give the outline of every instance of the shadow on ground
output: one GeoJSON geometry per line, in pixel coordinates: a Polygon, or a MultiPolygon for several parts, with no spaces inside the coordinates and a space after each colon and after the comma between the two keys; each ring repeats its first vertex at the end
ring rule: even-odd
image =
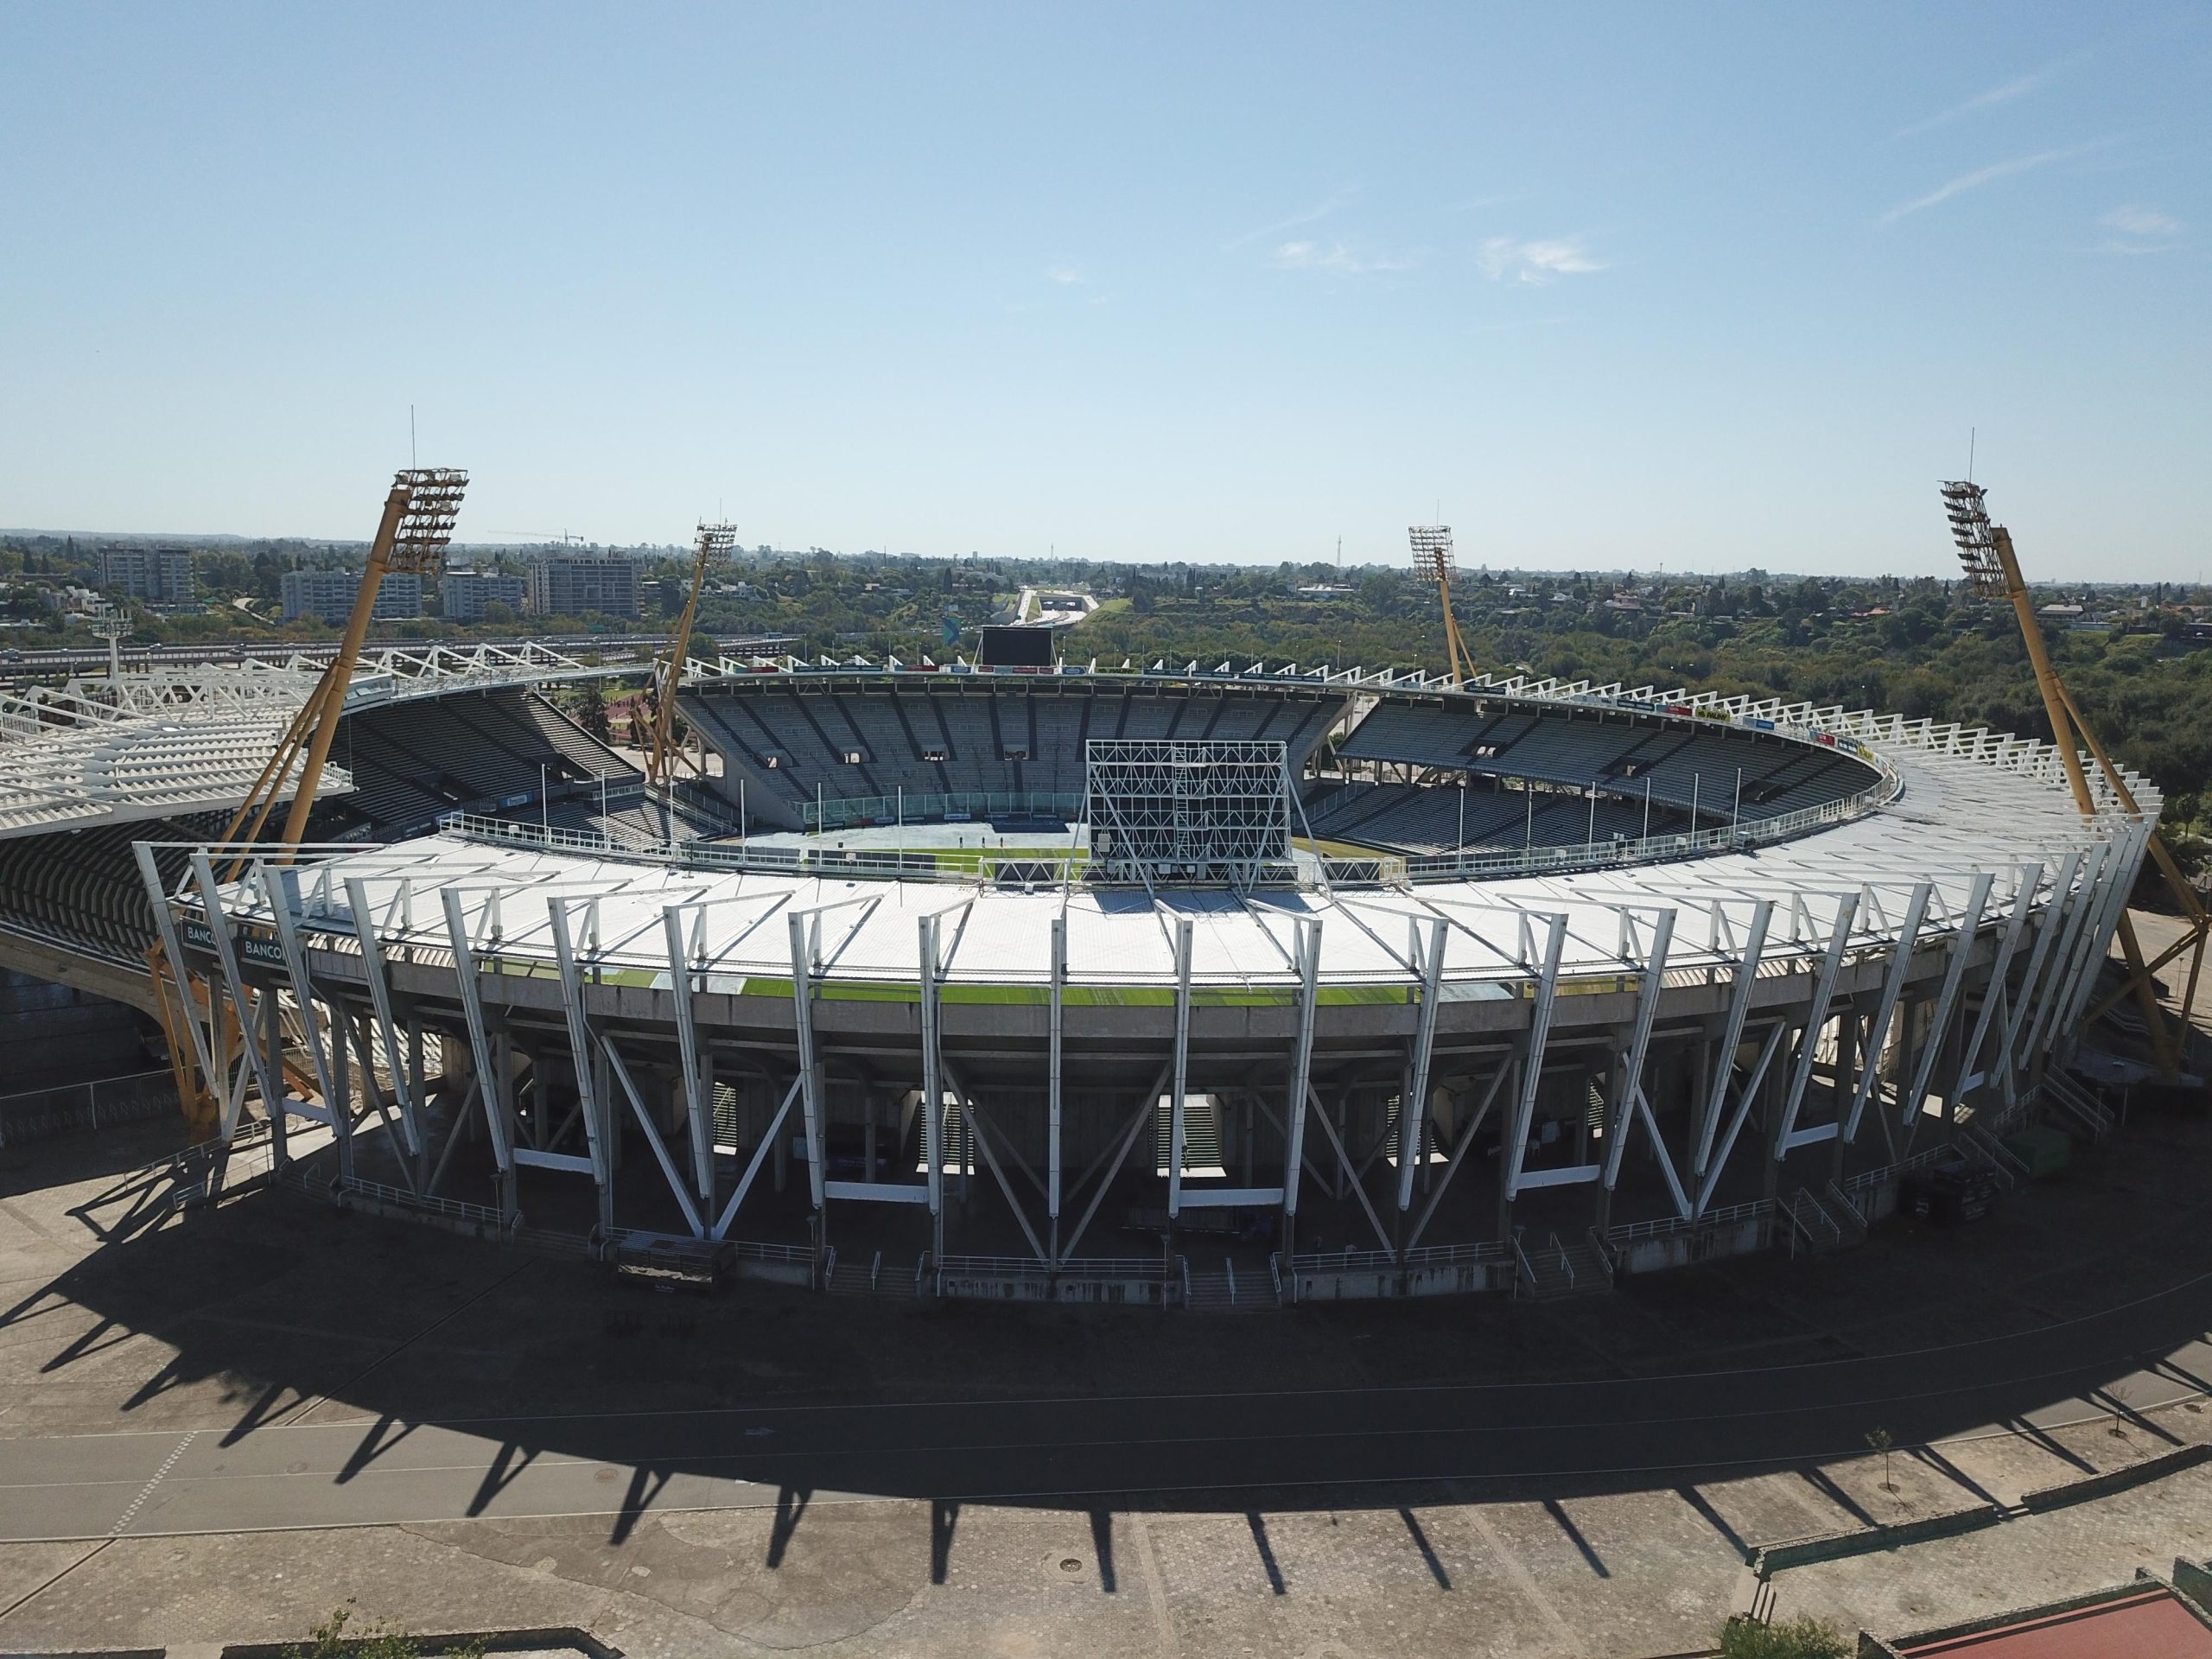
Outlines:
{"type": "Polygon", "coordinates": [[[467,1515],[481,1515],[542,1459],[587,1459],[617,1472],[603,1508],[619,1542],[681,1476],[745,1479],[775,1493],[772,1555],[822,1493],[929,1499],[939,1573],[963,1503],[1035,1504],[1102,1517],[1127,1508],[1246,1512],[1265,1559],[1264,1510],[1397,1510],[1419,1545],[1416,1504],[1505,1497],[1559,1502],[1598,1493],[1672,1488],[1854,1454],[1878,1428],[1902,1447],[2048,1413],[2152,1365],[2179,1395],[2205,1381],[2168,1357],[2212,1325],[2212,1248],[2201,1176],[2212,1135],[2201,1119],[2156,1116],[1974,1228],[1945,1233],[1892,1221],[1860,1249],[1802,1262],[1768,1255],[1624,1282],[1615,1295],[1536,1306],[1486,1298],[1342,1305],[1240,1316],[821,1297],[744,1283],[713,1299],[652,1293],[593,1267],[331,1210],[289,1189],[259,1190],[212,1209],[170,1215],[86,1145],[37,1150],[10,1178],[11,1205],[85,1254],[0,1316],[0,1335],[16,1353],[9,1429],[18,1434],[199,1428],[233,1446],[269,1427],[308,1423],[357,1437],[335,1481],[349,1484],[429,1425],[466,1431],[486,1452],[467,1515]]]}

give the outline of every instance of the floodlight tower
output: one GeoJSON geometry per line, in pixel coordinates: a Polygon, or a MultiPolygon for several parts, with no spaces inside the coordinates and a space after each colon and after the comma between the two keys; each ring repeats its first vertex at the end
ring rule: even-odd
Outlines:
{"type": "MultiPolygon", "coordinates": [[[[1984,487],[1963,480],[1945,482],[1940,489],[1966,579],[1978,597],[2010,601],[2077,805],[2086,817],[2096,809],[2081,752],[2086,746],[2121,808],[2133,814],[2140,810],[2124,776],[2085,719],[2051,662],[2007,530],[1988,518],[1984,487]]],[[[2157,961],[2145,963],[2129,914],[2123,909],[2118,930],[2131,973],[2127,983],[2090,1012],[2091,1021],[2130,992],[2138,998],[2160,1067],[2170,1075],[2178,1070],[2178,1055],[2157,1001],[2152,977],[2158,969],[2189,952],[2192,961],[2179,1016],[2185,1036],[2212,919],[2159,836],[2153,832],[2148,847],[2190,926],[2157,961]]]]}
{"type": "Polygon", "coordinates": [[[110,684],[119,686],[122,678],[119,648],[121,640],[132,631],[130,618],[110,603],[102,601],[90,620],[90,630],[95,637],[104,640],[108,648],[110,684]]]}
{"type": "Polygon", "coordinates": [[[465,471],[450,468],[409,468],[395,474],[340,649],[283,737],[256,785],[223,835],[225,842],[257,839],[276,804],[283,781],[296,759],[302,766],[281,838],[283,846],[296,847],[302,840],[385,574],[389,570],[433,576],[441,569],[468,478],[465,471]]]}
{"type": "Polygon", "coordinates": [[[664,787],[672,781],[677,752],[672,738],[677,693],[709,562],[729,556],[737,543],[735,527],[728,523],[701,524],[697,527],[694,562],[688,596],[664,658],[656,666],[653,680],[653,717],[646,760],[647,781],[655,787],[664,787]]]}
{"type": "Polygon", "coordinates": [[[1474,667],[1462,641],[1452,607],[1450,582],[1454,565],[1452,536],[1449,525],[1409,526],[1413,563],[1417,575],[1438,586],[1443,613],[1450,671],[1454,680],[1463,683],[1474,677],[1474,667]]]}

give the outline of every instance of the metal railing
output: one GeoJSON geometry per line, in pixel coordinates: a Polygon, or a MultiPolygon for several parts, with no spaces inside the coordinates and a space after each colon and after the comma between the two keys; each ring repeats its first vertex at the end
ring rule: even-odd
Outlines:
{"type": "Polygon", "coordinates": [[[0,1147],[81,1128],[100,1128],[104,1116],[108,1125],[144,1120],[176,1109],[174,1073],[167,1067],[0,1096],[0,1147]]]}
{"type": "Polygon", "coordinates": [[[1518,1230],[1510,1240],[1516,1265],[1516,1277],[1515,1292],[1516,1298],[1524,1284],[1532,1296],[1537,1289],[1537,1279],[1535,1268],[1522,1245],[1518,1230]]]}
{"type": "Polygon", "coordinates": [[[1858,1199],[1831,1179],[1824,1187],[1834,1207],[1824,1205],[1824,1210],[1842,1226],[1860,1238],[1864,1237],[1869,1224],[1858,1199]]]}
{"type": "Polygon", "coordinates": [[[1938,1144],[1904,1159],[1861,1172],[1847,1179],[1843,1184],[1843,1192],[1853,1196],[1855,1207],[1857,1195],[1880,1186],[1891,1180],[1936,1163],[1953,1154],[1948,1144],[1938,1144]]]}
{"type": "Polygon", "coordinates": [[[383,1206],[428,1216],[437,1216],[464,1223],[500,1236],[511,1236],[521,1227],[523,1218],[518,1210],[510,1222],[498,1208],[430,1194],[425,1194],[366,1179],[321,1176],[297,1160],[285,1166],[278,1179],[311,1192],[341,1195],[383,1206]]]}
{"type": "Polygon", "coordinates": [[[1078,817],[1084,810],[1085,796],[1075,791],[976,791],[910,792],[901,796],[855,797],[801,804],[802,828],[815,832],[893,823],[943,820],[948,812],[965,814],[969,820],[1004,817],[1052,817],[1065,820],[1078,817]]]}
{"type": "Polygon", "coordinates": [[[1607,1228],[1605,1236],[1616,1249],[1644,1240],[1706,1229],[1723,1227],[1767,1217],[1774,1208],[1770,1201],[1761,1198],[1717,1208],[1688,1217],[1675,1216],[1616,1225],[1607,1228]]]}
{"type": "Polygon", "coordinates": [[[1608,1287],[1616,1284],[1616,1268],[1605,1238],[1597,1227],[1592,1225],[1586,1231],[1599,1269],[1608,1287]]]}

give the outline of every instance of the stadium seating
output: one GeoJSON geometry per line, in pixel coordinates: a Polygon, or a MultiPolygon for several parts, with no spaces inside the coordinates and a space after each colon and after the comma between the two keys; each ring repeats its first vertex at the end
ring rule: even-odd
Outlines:
{"type": "Polygon", "coordinates": [[[744,776],[753,816],[795,827],[819,793],[826,800],[947,794],[1079,793],[1086,787],[1086,742],[1117,737],[1282,741],[1295,769],[1344,710],[1336,696],[1224,686],[1220,690],[1046,683],[1014,689],[964,680],[895,689],[744,683],[684,696],[684,715],[722,757],[731,776],[744,776]]]}
{"type": "MultiPolygon", "coordinates": [[[[195,815],[185,819],[137,820],[53,834],[0,840],[0,926],[61,946],[73,952],[143,969],[144,954],[156,940],[152,912],[132,847],[135,841],[182,842],[204,839],[221,834],[224,817],[195,815]]],[[[160,872],[168,884],[182,880],[188,860],[181,849],[158,853],[160,872]]]]}
{"type": "Polygon", "coordinates": [[[1580,786],[1597,783],[1624,797],[1649,796],[1656,803],[1699,809],[1701,816],[1729,812],[1741,782],[1740,817],[1745,820],[1775,817],[1842,798],[1872,782],[1870,771],[1848,757],[1773,735],[1716,726],[1686,732],[1677,724],[1657,725],[1618,715],[1555,715],[1542,718],[1521,711],[1491,716],[1468,708],[1382,703],[1371,711],[1338,749],[1341,758],[1580,786]]]}
{"type": "Polygon", "coordinates": [[[514,687],[430,699],[416,699],[355,711],[342,724],[333,756],[353,774],[357,789],[349,796],[334,798],[318,806],[318,834],[364,833],[374,840],[425,832],[441,814],[459,810],[492,815],[537,798],[543,788],[605,776],[626,782],[637,770],[534,694],[514,687]]]}

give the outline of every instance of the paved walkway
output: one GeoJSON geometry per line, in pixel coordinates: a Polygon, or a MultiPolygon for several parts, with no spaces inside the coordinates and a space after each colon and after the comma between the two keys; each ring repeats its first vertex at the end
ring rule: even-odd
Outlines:
{"type": "MultiPolygon", "coordinates": [[[[283,1191],[179,1218],[147,1211],[124,1172],[158,1146],[160,1130],[38,1148],[0,1171],[0,1649],[292,1638],[344,1598],[421,1630],[581,1624],[633,1653],[687,1655],[817,1646],[836,1653],[1658,1655],[1699,1648],[1731,1605],[1750,1545],[1992,1502],[2212,1437],[2212,1245],[2202,1177],[2212,1128],[2198,1118],[2142,1113],[2126,1135],[1974,1229],[1938,1234],[1894,1223],[1862,1249],[1808,1263],[1766,1257],[1627,1283],[1619,1296],[1538,1307],[1491,1300],[1338,1307],[1224,1320],[1149,1313],[842,1302],[746,1286],[714,1302],[648,1295],[586,1268],[323,1209],[283,1191]],[[1899,1442],[1888,1466],[1862,1449],[1877,1426],[1899,1442]]],[[[1894,1628],[2088,1587],[2212,1548],[2212,1469],[1965,1537],[1778,1574],[1779,1606],[1894,1628]]]]}

